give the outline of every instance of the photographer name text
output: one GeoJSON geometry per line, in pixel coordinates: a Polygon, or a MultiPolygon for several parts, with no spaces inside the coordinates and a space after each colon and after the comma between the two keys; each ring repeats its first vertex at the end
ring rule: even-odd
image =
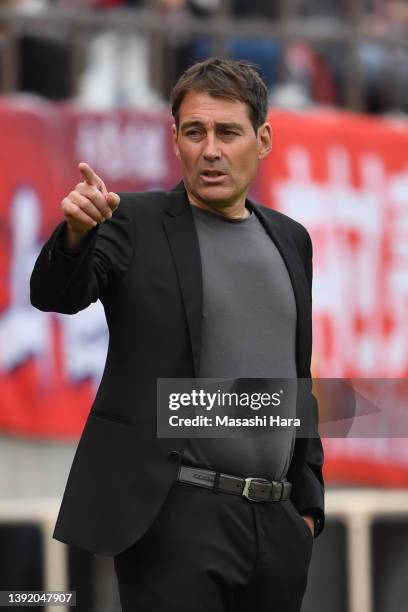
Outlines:
{"type": "Polygon", "coordinates": [[[175,415],[169,416],[169,425],[173,427],[261,427],[300,427],[301,423],[299,418],[285,418],[278,416],[267,415],[261,416],[257,415],[253,417],[244,418],[236,417],[231,417],[227,415],[211,417],[202,415],[198,415],[192,418],[182,417],[175,415]]]}

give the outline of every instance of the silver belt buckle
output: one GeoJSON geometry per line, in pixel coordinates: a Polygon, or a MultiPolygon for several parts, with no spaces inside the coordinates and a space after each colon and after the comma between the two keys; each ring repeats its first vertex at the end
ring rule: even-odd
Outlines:
{"type": "Polygon", "coordinates": [[[241,495],[252,501],[261,503],[265,501],[265,500],[253,498],[250,494],[250,490],[252,481],[257,481],[261,483],[264,482],[269,483],[269,481],[265,479],[253,477],[249,477],[244,479],[245,482],[243,490],[241,495]]]}

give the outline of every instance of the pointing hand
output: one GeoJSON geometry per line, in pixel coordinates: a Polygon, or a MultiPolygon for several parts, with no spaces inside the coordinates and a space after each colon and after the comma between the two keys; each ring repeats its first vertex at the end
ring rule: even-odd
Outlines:
{"type": "Polygon", "coordinates": [[[119,205],[120,199],[116,193],[108,192],[106,186],[102,180],[87,163],[81,162],[78,166],[84,180],[76,185],[75,189],[66,197],[61,201],[61,208],[68,227],[67,239],[69,248],[73,249],[77,248],[84,237],[92,228],[110,218],[119,205]]]}

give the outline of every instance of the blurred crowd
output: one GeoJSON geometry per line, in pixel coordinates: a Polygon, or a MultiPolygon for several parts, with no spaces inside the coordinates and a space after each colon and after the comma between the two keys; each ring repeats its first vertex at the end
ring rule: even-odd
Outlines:
{"type": "MultiPolygon", "coordinates": [[[[79,9],[114,12],[150,8],[157,19],[170,24],[176,20],[186,24],[185,31],[174,33],[171,29],[152,32],[111,27],[91,28],[81,39],[83,53],[78,71],[78,53],[74,53],[75,33],[69,21],[38,26],[31,31],[24,29],[18,34],[15,89],[43,96],[52,100],[69,100],[85,108],[105,109],[121,107],[134,108],[161,108],[166,104],[172,85],[183,70],[196,61],[218,53],[210,34],[192,35],[187,27],[193,17],[199,20],[229,16],[236,20],[237,33],[243,20],[260,19],[264,23],[276,24],[285,17],[285,2],[275,0],[0,0],[0,10],[12,10],[22,15],[45,14],[51,10],[79,9]]],[[[353,3],[348,0],[297,0],[292,18],[303,25],[308,34],[303,37],[260,36],[244,37],[232,33],[223,40],[222,51],[235,59],[247,59],[257,65],[269,88],[271,104],[282,107],[303,108],[313,105],[350,106],[350,82],[361,88],[359,109],[371,113],[408,113],[408,45],[403,42],[408,40],[408,3],[404,0],[361,0],[361,15],[353,14],[353,3]],[[343,27],[352,27],[357,36],[350,45],[350,37],[330,36],[330,32],[341,32],[343,27]],[[310,31],[316,33],[316,41],[311,43],[310,31]]],[[[9,22],[0,16],[0,83],[6,66],[4,58],[9,51],[9,22]]]]}

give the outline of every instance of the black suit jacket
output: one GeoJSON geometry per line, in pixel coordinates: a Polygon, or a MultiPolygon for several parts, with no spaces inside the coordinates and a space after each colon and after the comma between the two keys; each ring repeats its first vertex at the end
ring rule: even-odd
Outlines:
{"type": "MultiPolygon", "coordinates": [[[[198,376],[201,338],[202,294],[201,264],[197,234],[183,182],[170,192],[122,193],[119,207],[111,219],[91,230],[75,253],[69,254],[62,248],[66,223],[59,224],[39,254],[30,281],[32,304],[40,310],[74,314],[99,298],[104,306],[109,332],[108,354],[102,379],[75,454],[53,536],[63,542],[100,554],[116,555],[140,538],[154,520],[175,478],[187,439],[159,439],[156,435],[156,378],[193,378],[198,376]]],[[[255,213],[278,248],[286,264],[293,287],[297,309],[296,358],[298,377],[310,378],[311,328],[312,243],[303,226],[283,214],[247,201],[247,207],[255,213]]],[[[316,536],[324,527],[323,451],[320,438],[296,438],[293,457],[287,477],[292,483],[292,501],[301,514],[312,513],[319,519],[316,536]]],[[[317,412],[317,406],[310,387],[304,399],[308,412],[317,412]]]]}

